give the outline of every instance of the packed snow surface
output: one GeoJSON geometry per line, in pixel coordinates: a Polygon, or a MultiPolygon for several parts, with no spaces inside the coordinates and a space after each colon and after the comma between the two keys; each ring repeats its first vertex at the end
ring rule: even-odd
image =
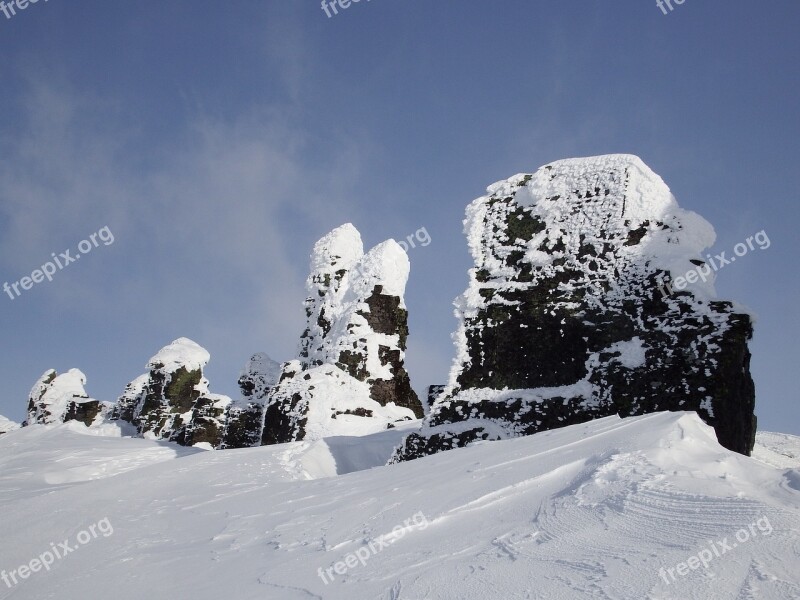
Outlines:
{"type": "Polygon", "coordinates": [[[122,436],[135,434],[135,428],[124,423],[87,427],[76,420],[60,425],[31,425],[0,437],[0,503],[24,501],[40,494],[52,494],[55,490],[93,480],[106,478],[156,463],[195,453],[200,451],[164,442],[154,442],[122,436]]]}
{"type": "Polygon", "coordinates": [[[332,600],[609,599],[797,599],[800,593],[800,469],[776,468],[721,448],[710,429],[693,413],[658,413],[623,420],[613,417],[517,439],[479,444],[406,463],[381,467],[401,434],[392,430],[358,440],[338,438],[224,452],[197,452],[148,441],[81,435],[76,427],[37,427],[0,436],[0,513],[3,517],[0,569],[17,570],[64,540],[77,549],[10,587],[0,581],[0,599],[107,598],[137,600],[144,598],[332,600]],[[101,535],[81,534],[102,521],[101,535]]]}

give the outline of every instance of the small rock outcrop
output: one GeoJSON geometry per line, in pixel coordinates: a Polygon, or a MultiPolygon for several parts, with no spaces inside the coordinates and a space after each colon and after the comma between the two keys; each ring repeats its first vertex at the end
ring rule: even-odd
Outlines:
{"type": "Polygon", "coordinates": [[[276,385],[281,374],[281,365],[264,353],[257,353],[250,358],[238,381],[241,392],[241,398],[233,402],[229,406],[225,416],[225,427],[221,447],[224,449],[252,447],[261,445],[264,422],[264,411],[268,395],[272,388],[276,385]]]}
{"type": "Polygon", "coordinates": [[[693,410],[714,428],[723,447],[746,455],[752,450],[756,428],[754,386],[749,371],[752,319],[744,310],[714,296],[714,259],[702,254],[715,240],[714,228],[698,215],[680,208],[665,183],[638,158],[627,154],[557,161],[532,174],[521,174],[493,185],[467,208],[465,231],[475,263],[467,290],[457,301],[457,356],[445,390],[437,390],[432,409],[421,432],[409,435],[392,460],[407,460],[481,440],[524,435],[616,414],[626,416],[666,410],[693,410]]]}
{"type": "Polygon", "coordinates": [[[302,336],[298,359],[285,363],[278,383],[269,394],[262,440],[264,445],[336,435],[364,435],[384,429],[397,422],[423,416],[422,407],[403,365],[408,333],[407,314],[403,298],[410,267],[406,253],[393,239],[380,244],[365,254],[359,232],[349,223],[333,231],[317,242],[311,257],[311,273],[307,281],[308,298],[305,303],[307,326],[302,336]]]}
{"type": "Polygon", "coordinates": [[[27,418],[23,426],[38,424],[52,425],[77,420],[89,427],[98,420],[102,420],[104,416],[110,409],[111,405],[89,397],[84,388],[87,380],[85,375],[78,369],[71,369],[60,376],[54,369],[50,369],[39,378],[29,394],[27,413],[27,418]]]}
{"type": "Polygon", "coordinates": [[[215,448],[221,445],[225,421],[225,414],[231,402],[229,397],[209,392],[207,379],[203,376],[203,369],[211,358],[206,350],[188,338],[179,338],[159,351],[147,364],[148,372],[127,385],[125,390],[114,408],[113,418],[133,423],[141,436],[150,439],[168,440],[187,446],[202,444],[215,448]]]}
{"type": "Polygon", "coordinates": [[[447,387],[446,385],[437,384],[428,386],[427,397],[427,404],[430,409],[434,406],[435,402],[444,392],[447,387]]]}

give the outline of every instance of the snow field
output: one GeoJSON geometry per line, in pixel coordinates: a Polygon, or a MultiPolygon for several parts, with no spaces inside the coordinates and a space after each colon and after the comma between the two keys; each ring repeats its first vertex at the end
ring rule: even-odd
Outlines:
{"type": "Polygon", "coordinates": [[[64,426],[14,431],[0,438],[0,510],[4,517],[0,569],[14,568],[37,556],[50,540],[67,539],[106,516],[114,528],[114,536],[99,539],[11,589],[0,584],[0,598],[128,598],[169,597],[260,599],[392,599],[396,600],[506,598],[719,599],[800,597],[800,465],[779,469],[721,448],[711,429],[692,413],[660,413],[622,420],[614,417],[517,439],[485,443],[390,467],[381,467],[402,433],[390,430],[361,440],[332,438],[315,442],[219,452],[180,451],[176,446],[139,440],[80,435],[64,426]],[[658,574],[709,547],[709,540],[735,539],[736,532],[766,517],[773,529],[667,584],[658,574]],[[75,464],[56,467],[73,475],[51,484],[43,475],[52,465],[57,450],[75,464]],[[80,461],[110,464],[78,472],[80,461]],[[158,453],[173,449],[171,458],[158,453]]]}

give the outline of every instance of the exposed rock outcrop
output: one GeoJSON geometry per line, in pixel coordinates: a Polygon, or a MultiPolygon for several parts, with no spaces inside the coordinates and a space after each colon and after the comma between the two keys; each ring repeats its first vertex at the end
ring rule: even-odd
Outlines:
{"type": "Polygon", "coordinates": [[[680,208],[664,182],[639,159],[625,154],[557,161],[532,174],[516,176],[495,184],[469,206],[464,228],[475,263],[467,290],[456,303],[460,324],[456,335],[457,355],[447,388],[439,394],[422,431],[407,438],[392,460],[406,460],[480,440],[524,435],[614,414],[626,416],[666,410],[694,410],[715,429],[720,443],[731,450],[749,455],[755,438],[754,387],[749,371],[752,318],[730,302],[714,299],[712,260],[702,254],[715,240],[714,230],[702,217],[680,208]],[[670,286],[679,277],[694,279],[687,284],[670,286]]]}
{"type": "Polygon", "coordinates": [[[206,444],[214,448],[219,447],[222,441],[225,413],[231,402],[229,397],[209,392],[207,379],[203,376],[203,369],[211,358],[206,350],[188,338],[179,338],[158,352],[147,364],[148,373],[129,383],[115,406],[113,417],[134,424],[144,438],[169,440],[184,445],[206,444]]]}
{"type": "Polygon", "coordinates": [[[126,385],[124,392],[118,399],[112,412],[112,420],[121,420],[133,424],[135,423],[135,416],[138,406],[143,395],[143,390],[150,380],[150,375],[145,373],[126,385]]]}
{"type": "Polygon", "coordinates": [[[252,356],[248,362],[238,381],[241,392],[241,399],[232,402],[229,406],[225,416],[225,427],[221,448],[241,448],[257,446],[261,445],[264,422],[264,412],[268,394],[272,388],[276,385],[281,374],[281,365],[262,352],[252,356]]]}
{"type": "Polygon", "coordinates": [[[428,386],[427,397],[427,403],[428,407],[433,407],[437,399],[443,394],[447,387],[446,385],[437,384],[428,386]]]}
{"type": "Polygon", "coordinates": [[[112,408],[109,403],[102,402],[89,397],[84,388],[87,380],[85,375],[79,369],[72,369],[60,375],[55,370],[49,369],[39,378],[29,394],[27,413],[27,418],[23,425],[45,424],[50,425],[76,420],[90,426],[105,415],[112,408]]]}
{"type": "Polygon", "coordinates": [[[417,418],[423,415],[422,407],[410,383],[404,364],[404,355],[408,333],[407,314],[403,298],[410,267],[407,256],[401,247],[392,240],[379,244],[365,255],[360,235],[353,225],[346,224],[329,233],[316,244],[311,259],[311,272],[307,282],[308,297],[305,303],[307,326],[302,336],[298,359],[285,364],[279,382],[270,393],[266,411],[263,444],[270,444],[335,435],[364,435],[384,429],[395,422],[417,418]]]}

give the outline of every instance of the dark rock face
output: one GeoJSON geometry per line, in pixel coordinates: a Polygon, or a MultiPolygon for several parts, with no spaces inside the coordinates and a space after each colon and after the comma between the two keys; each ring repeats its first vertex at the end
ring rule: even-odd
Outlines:
{"type": "Polygon", "coordinates": [[[164,348],[147,363],[148,373],[129,383],[113,409],[112,418],[126,421],[135,425],[139,434],[144,437],[167,440],[188,446],[203,443],[215,448],[220,447],[225,423],[225,413],[231,401],[227,396],[209,393],[208,382],[203,375],[203,369],[210,358],[207,351],[188,338],[180,338],[164,348]]]}
{"type": "Polygon", "coordinates": [[[42,375],[33,387],[29,395],[27,410],[27,417],[22,426],[52,422],[59,422],[63,420],[63,414],[53,414],[50,403],[45,401],[45,395],[51,388],[53,383],[57,376],[56,369],[49,369],[42,375]]]}
{"type": "MultiPolygon", "coordinates": [[[[373,378],[370,384],[370,397],[383,406],[393,403],[398,406],[410,409],[417,418],[422,418],[424,412],[416,394],[411,387],[409,375],[404,367],[404,355],[408,334],[408,311],[404,308],[400,297],[383,293],[383,286],[376,285],[365,302],[369,309],[365,312],[360,311],[356,314],[365,318],[369,327],[376,333],[388,336],[397,336],[398,342],[394,347],[387,345],[378,345],[378,358],[382,367],[388,367],[393,376],[389,379],[373,378]]],[[[344,351],[340,355],[340,368],[342,364],[342,357],[346,353],[350,359],[350,364],[356,364],[359,373],[369,376],[367,370],[368,352],[365,348],[360,354],[344,351]]]]}
{"type": "Polygon", "coordinates": [[[225,426],[221,448],[243,448],[261,445],[263,430],[265,406],[269,392],[275,385],[281,373],[281,366],[264,353],[259,353],[252,356],[248,362],[238,381],[242,396],[240,400],[230,404],[225,416],[225,426]]]}
{"type": "Polygon", "coordinates": [[[752,335],[752,319],[728,302],[713,299],[713,269],[700,253],[714,241],[713,229],[700,216],[680,209],[664,183],[635,156],[615,155],[562,161],[494,185],[469,207],[465,228],[475,262],[468,291],[457,302],[461,323],[457,336],[458,357],[447,388],[438,397],[422,431],[408,437],[393,459],[406,460],[484,439],[523,435],[612,415],[629,416],[658,411],[695,411],[716,430],[721,445],[745,455],[752,450],[756,428],[754,386],[749,371],[750,355],[747,344],[752,335]],[[690,272],[697,272],[689,286],[669,285],[690,272]]]}
{"type": "Polygon", "coordinates": [[[170,439],[179,437],[185,443],[185,435],[177,435],[185,425],[184,414],[191,412],[201,393],[194,388],[202,381],[202,371],[200,367],[190,370],[183,366],[173,370],[169,369],[161,362],[156,361],[149,364],[150,378],[144,389],[139,409],[134,422],[140,434],[151,433],[158,439],[170,439]]]}
{"type": "Polygon", "coordinates": [[[215,394],[205,394],[198,397],[193,404],[190,420],[184,425],[179,426],[168,439],[181,445],[188,446],[203,443],[207,444],[216,449],[221,446],[225,420],[226,410],[229,405],[229,399],[215,394]]]}
{"type": "Polygon", "coordinates": [[[115,404],[111,414],[111,420],[121,420],[133,424],[138,406],[143,393],[144,388],[150,380],[149,374],[144,374],[135,380],[127,384],[124,391],[115,404]]]}
{"type": "Polygon", "coordinates": [[[438,384],[440,385],[432,385],[428,386],[427,399],[427,403],[428,407],[432,407],[438,397],[442,395],[445,390],[447,386],[438,384]]]}
{"type": "Polygon", "coordinates": [[[231,405],[227,414],[221,449],[247,448],[261,445],[264,419],[264,404],[256,403],[249,403],[244,406],[237,406],[231,405]]]}
{"type": "MultiPolygon", "coordinates": [[[[300,392],[294,392],[290,391],[289,385],[300,382],[298,375],[302,372],[301,361],[291,361],[283,365],[282,374],[279,382],[268,399],[265,411],[264,426],[262,434],[262,445],[270,445],[305,439],[309,405],[308,399],[300,392]]],[[[310,395],[314,388],[310,385],[304,385],[299,385],[310,395]]]]}
{"type": "Polygon", "coordinates": [[[64,417],[64,422],[75,420],[81,422],[88,427],[92,425],[98,416],[100,416],[103,410],[103,405],[99,400],[89,400],[82,402],[71,401],[68,405],[66,413],[64,417]]]}
{"type": "Polygon", "coordinates": [[[335,230],[318,241],[311,256],[311,273],[307,281],[308,298],[305,303],[307,326],[302,336],[298,359],[285,364],[279,381],[269,394],[262,440],[265,445],[335,435],[361,435],[381,430],[398,421],[414,419],[423,416],[422,407],[410,383],[404,364],[408,325],[403,296],[409,270],[408,259],[401,247],[393,241],[383,242],[365,255],[359,232],[348,224],[335,230]]]}

